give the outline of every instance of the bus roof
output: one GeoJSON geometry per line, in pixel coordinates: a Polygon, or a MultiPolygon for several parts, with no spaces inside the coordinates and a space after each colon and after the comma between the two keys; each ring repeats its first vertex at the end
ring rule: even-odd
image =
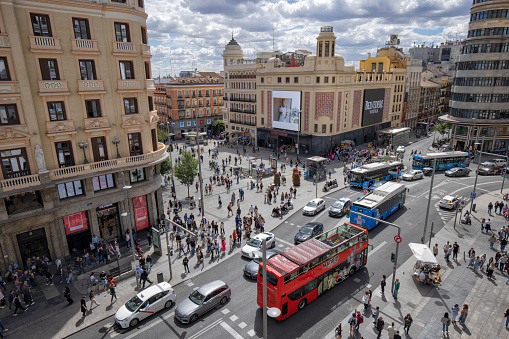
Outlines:
{"type": "Polygon", "coordinates": [[[468,156],[468,152],[455,151],[452,151],[448,152],[442,152],[428,153],[425,155],[414,155],[414,157],[421,157],[424,159],[444,158],[453,157],[462,157],[462,156],[466,157],[468,156]]]}
{"type": "Polygon", "coordinates": [[[352,171],[362,173],[378,169],[387,168],[397,165],[402,165],[402,163],[397,161],[392,161],[390,162],[378,162],[366,164],[359,168],[352,169],[352,171]]]}
{"type": "Polygon", "coordinates": [[[405,189],[405,185],[393,182],[387,182],[362,198],[354,203],[354,205],[371,209],[375,208],[378,204],[384,200],[385,198],[397,193],[405,189]]]}
{"type": "Polygon", "coordinates": [[[293,247],[269,259],[267,265],[282,276],[286,275],[294,271],[303,265],[321,256],[332,249],[339,246],[353,237],[366,231],[348,222],[318,236],[293,247]]]}

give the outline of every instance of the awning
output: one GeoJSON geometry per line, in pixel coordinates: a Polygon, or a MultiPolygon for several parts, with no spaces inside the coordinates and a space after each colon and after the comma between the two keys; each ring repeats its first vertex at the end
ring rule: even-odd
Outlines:
{"type": "Polygon", "coordinates": [[[434,264],[434,265],[438,264],[438,262],[436,258],[432,252],[427,245],[423,244],[415,243],[409,243],[409,246],[412,251],[415,258],[425,264],[434,264]]]}

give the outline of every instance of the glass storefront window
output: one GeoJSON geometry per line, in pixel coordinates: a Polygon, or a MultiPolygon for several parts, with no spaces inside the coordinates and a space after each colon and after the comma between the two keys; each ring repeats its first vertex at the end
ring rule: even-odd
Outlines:
{"type": "Polygon", "coordinates": [[[464,126],[457,126],[456,129],[456,135],[467,135],[468,133],[468,127],[464,126]]]}

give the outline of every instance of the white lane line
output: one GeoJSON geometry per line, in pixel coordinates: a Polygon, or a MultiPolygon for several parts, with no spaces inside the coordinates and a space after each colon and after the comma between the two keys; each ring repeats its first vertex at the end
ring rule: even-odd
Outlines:
{"type": "MultiPolygon", "coordinates": [[[[123,338],[125,339],[138,338],[140,333],[146,331],[151,328],[155,327],[158,324],[164,321],[164,319],[168,319],[174,316],[174,312],[171,312],[163,317],[149,323],[140,328],[135,330],[132,334],[126,337],[123,338]]],[[[187,338],[190,339],[192,338],[187,338]]]]}
{"type": "Polygon", "coordinates": [[[225,315],[229,313],[230,311],[226,308],[221,311],[224,315],[225,315]]]}
{"type": "Polygon", "coordinates": [[[246,333],[251,337],[252,337],[256,334],[255,333],[254,329],[252,329],[246,333]]]}
{"type": "Polygon", "coordinates": [[[377,246],[372,250],[367,253],[370,255],[371,255],[381,248],[388,243],[386,242],[388,241],[383,241],[382,243],[377,246]]]}
{"type": "Polygon", "coordinates": [[[235,315],[232,315],[230,318],[231,321],[235,321],[239,318],[235,315]]]}
{"type": "Polygon", "coordinates": [[[295,245],[293,244],[281,239],[276,239],[277,242],[281,242],[292,247],[295,245]]]}
{"type": "MultiPolygon", "coordinates": [[[[189,339],[193,339],[197,338],[217,325],[223,323],[223,319],[219,319],[217,320],[208,326],[204,328],[198,332],[194,335],[188,338],[189,339]]],[[[139,334],[139,330],[136,334],[137,335],[139,334]]]]}
{"type": "Polygon", "coordinates": [[[242,329],[243,329],[248,325],[246,323],[242,322],[237,325],[242,329]]]}
{"type": "Polygon", "coordinates": [[[327,196],[322,197],[324,198],[336,201],[338,199],[334,198],[327,196]]]}
{"type": "MultiPolygon", "coordinates": [[[[220,325],[230,334],[236,339],[243,339],[243,337],[230,326],[226,323],[225,322],[221,322],[220,325]]],[[[190,337],[189,339],[191,339],[190,337]]]]}

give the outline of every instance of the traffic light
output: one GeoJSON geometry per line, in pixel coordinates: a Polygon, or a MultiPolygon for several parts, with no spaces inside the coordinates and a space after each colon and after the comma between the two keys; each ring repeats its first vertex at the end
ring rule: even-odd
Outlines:
{"type": "Polygon", "coordinates": [[[350,209],[348,209],[347,208],[346,213],[347,218],[350,218],[350,209]]]}
{"type": "Polygon", "coordinates": [[[394,262],[395,260],[395,254],[393,253],[391,253],[391,262],[394,262]]]}

